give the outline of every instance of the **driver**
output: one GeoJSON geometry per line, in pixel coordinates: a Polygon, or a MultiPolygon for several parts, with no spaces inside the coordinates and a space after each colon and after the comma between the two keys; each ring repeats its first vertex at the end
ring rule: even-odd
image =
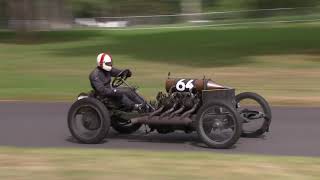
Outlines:
{"type": "MultiPolygon", "coordinates": [[[[89,77],[92,88],[96,91],[99,96],[106,97],[119,101],[124,105],[126,109],[131,110],[140,110],[143,106],[143,100],[137,97],[132,91],[132,89],[123,87],[118,87],[116,88],[112,87],[111,82],[111,77],[118,77],[122,71],[113,67],[112,64],[112,56],[106,53],[102,53],[98,55],[97,60],[97,66],[91,73],[89,77]]],[[[126,69],[127,73],[126,77],[131,77],[132,73],[129,69],[126,69]]]]}

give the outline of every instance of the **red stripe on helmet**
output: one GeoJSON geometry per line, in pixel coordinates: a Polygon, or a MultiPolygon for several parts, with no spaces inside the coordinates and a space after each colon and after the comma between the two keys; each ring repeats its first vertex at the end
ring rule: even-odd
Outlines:
{"type": "Polygon", "coordinates": [[[106,54],[104,53],[103,53],[100,59],[100,63],[99,61],[100,67],[103,67],[104,62],[104,58],[106,54]]]}

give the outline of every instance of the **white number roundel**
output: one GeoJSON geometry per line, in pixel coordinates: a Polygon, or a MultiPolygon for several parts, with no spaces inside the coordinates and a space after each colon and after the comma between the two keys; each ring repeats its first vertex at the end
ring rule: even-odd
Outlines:
{"type": "Polygon", "coordinates": [[[193,80],[189,80],[186,84],[185,81],[184,83],[185,79],[182,79],[178,81],[176,85],[176,89],[177,91],[181,91],[181,92],[186,90],[187,89],[191,90],[194,86],[193,84],[193,80]]]}
{"type": "Polygon", "coordinates": [[[179,91],[184,91],[186,87],[185,83],[183,81],[186,79],[182,79],[178,81],[176,85],[176,89],[179,91]]]}

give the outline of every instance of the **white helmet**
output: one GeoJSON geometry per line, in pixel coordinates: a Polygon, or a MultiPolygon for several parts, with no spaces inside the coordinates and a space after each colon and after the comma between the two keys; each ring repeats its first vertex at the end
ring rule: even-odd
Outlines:
{"type": "Polygon", "coordinates": [[[110,55],[106,53],[100,53],[97,57],[97,66],[107,71],[111,71],[112,67],[112,59],[111,55],[110,55]]]}

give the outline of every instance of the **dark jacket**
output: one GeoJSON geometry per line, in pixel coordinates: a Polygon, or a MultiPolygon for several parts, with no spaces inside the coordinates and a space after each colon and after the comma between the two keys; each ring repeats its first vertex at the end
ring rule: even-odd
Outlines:
{"type": "Polygon", "coordinates": [[[109,72],[104,70],[99,67],[97,67],[90,73],[89,77],[92,88],[100,95],[103,96],[114,96],[115,94],[114,90],[111,86],[111,78],[114,77],[115,77],[122,71],[113,67],[111,71],[109,72]]]}

